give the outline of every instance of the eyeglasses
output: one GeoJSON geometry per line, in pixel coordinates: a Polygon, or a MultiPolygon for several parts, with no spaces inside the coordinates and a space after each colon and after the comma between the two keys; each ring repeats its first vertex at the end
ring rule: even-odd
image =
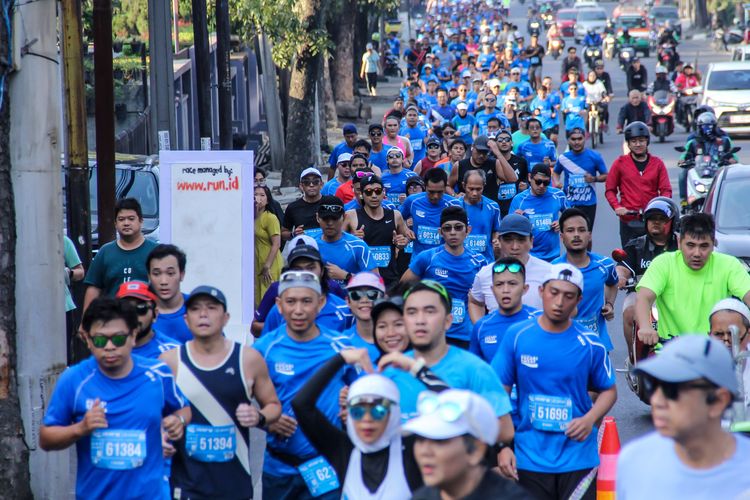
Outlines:
{"type": "Polygon", "coordinates": [[[452,304],[451,298],[445,286],[435,280],[425,279],[415,284],[404,293],[403,297],[404,301],[408,298],[408,296],[412,293],[419,287],[429,289],[439,294],[449,310],[452,304]]]}
{"type": "Polygon", "coordinates": [[[532,179],[534,183],[538,186],[547,186],[549,185],[551,181],[549,179],[545,180],[537,179],[532,179]]]}
{"type": "Polygon", "coordinates": [[[316,186],[322,183],[320,179],[310,179],[308,180],[302,180],[301,183],[304,186],[316,186]]]}
{"type": "Polygon", "coordinates": [[[91,339],[93,346],[99,349],[105,348],[107,344],[111,341],[115,347],[121,347],[125,345],[129,336],[130,335],[124,334],[116,334],[111,336],[100,335],[92,336],[91,339]]]}
{"type": "Polygon", "coordinates": [[[384,400],[377,404],[368,404],[364,403],[348,406],[348,410],[349,416],[355,421],[361,421],[368,412],[374,421],[381,421],[390,413],[390,401],[384,400]]]}
{"type": "Polygon", "coordinates": [[[661,387],[662,392],[667,399],[674,401],[679,399],[680,390],[697,389],[715,389],[716,386],[708,383],[692,382],[666,382],[650,376],[646,376],[643,378],[644,384],[644,389],[647,396],[650,400],[657,388],[661,387]]]}
{"type": "Polygon", "coordinates": [[[512,273],[518,273],[522,271],[522,265],[518,263],[512,263],[508,264],[504,263],[498,263],[493,266],[493,273],[501,273],[506,271],[506,270],[512,273]]]}
{"type": "Polygon", "coordinates": [[[148,313],[152,308],[152,304],[143,302],[135,304],[134,303],[134,307],[138,315],[144,315],[148,313]]]}
{"type": "Polygon", "coordinates": [[[444,130],[443,132],[443,136],[453,136],[455,133],[455,131],[449,130],[444,130]]]}
{"type": "Polygon", "coordinates": [[[508,137],[497,137],[496,140],[497,142],[508,143],[512,142],[512,138],[508,137]]]}
{"type": "Polygon", "coordinates": [[[307,282],[314,282],[319,283],[319,277],[314,273],[309,271],[299,270],[290,270],[281,274],[279,279],[279,283],[286,282],[300,281],[307,282]]]}
{"type": "Polygon", "coordinates": [[[381,132],[371,132],[368,134],[372,137],[379,137],[383,135],[383,133],[381,132]]]}
{"type": "Polygon", "coordinates": [[[440,147],[440,145],[438,144],[431,144],[426,147],[429,149],[439,149],[440,147]]]}
{"type": "Polygon", "coordinates": [[[380,188],[375,188],[373,189],[367,189],[363,190],[363,194],[366,196],[370,196],[374,195],[378,196],[382,194],[384,189],[380,188]]]}
{"type": "Polygon", "coordinates": [[[453,231],[458,232],[462,232],[466,228],[465,224],[448,224],[441,226],[441,230],[446,233],[449,232],[453,231]]]}
{"type": "Polygon", "coordinates": [[[318,213],[325,211],[336,214],[344,212],[344,207],[343,207],[339,205],[323,204],[319,206],[318,213]]]}
{"type": "Polygon", "coordinates": [[[354,289],[348,291],[348,295],[352,301],[359,301],[365,297],[369,300],[374,302],[376,300],[384,296],[383,292],[375,289],[367,289],[363,290],[354,289]]]}

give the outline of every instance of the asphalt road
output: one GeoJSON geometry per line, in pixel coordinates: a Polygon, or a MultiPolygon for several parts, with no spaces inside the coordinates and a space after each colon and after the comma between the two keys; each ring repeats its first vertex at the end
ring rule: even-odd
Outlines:
{"type": "MultiPolygon", "coordinates": [[[[645,433],[652,429],[648,406],[639,401],[627,386],[624,373],[617,372],[618,399],[611,413],[616,419],[621,441],[624,443],[645,433]]],[[[625,77],[616,60],[605,61],[605,68],[612,78],[615,98],[610,105],[610,133],[604,136],[604,144],[597,148],[608,166],[622,153],[622,136],[614,132],[617,112],[626,101],[625,97],[627,92],[625,77]]],[[[608,256],[613,249],[620,246],[618,221],[604,197],[604,185],[598,184],[597,195],[599,202],[593,238],[593,251],[608,256]]],[[[692,63],[698,61],[698,70],[705,74],[709,63],[730,60],[730,54],[713,52],[710,46],[710,40],[701,39],[683,41],[677,48],[681,58],[692,63]]],[[[661,158],[667,165],[675,199],[678,197],[677,181],[679,169],[676,165],[679,155],[673,147],[685,144],[687,135],[679,124],[674,135],[667,138],[665,143],[651,142],[650,153],[661,158]]],[[[627,352],[622,332],[621,304],[625,293],[621,292],[617,299],[615,319],[607,325],[615,347],[611,357],[616,369],[623,369],[627,352]]],[[[514,2],[510,15],[523,33],[525,31],[527,5],[521,6],[514,2]]],[[[544,75],[552,75],[555,79],[560,73],[560,61],[553,61],[548,55],[544,60],[544,75]]],[[[739,154],[741,162],[750,161],[750,141],[734,139],[735,144],[744,148],[739,154]]],[[[649,78],[653,79],[656,59],[654,55],[641,61],[646,66],[649,78]]],[[[600,4],[611,13],[615,3],[600,4]]],[[[565,146],[560,138],[559,152],[564,151],[565,146]]],[[[578,53],[582,54],[580,47],[578,53]]]]}

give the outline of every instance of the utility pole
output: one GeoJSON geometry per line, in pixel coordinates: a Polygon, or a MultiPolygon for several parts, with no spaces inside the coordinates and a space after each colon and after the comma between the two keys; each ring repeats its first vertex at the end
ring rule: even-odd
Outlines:
{"type": "Polygon", "coordinates": [[[192,0],[192,9],[194,44],[195,67],[197,84],[198,116],[201,149],[209,149],[212,142],[211,93],[210,66],[210,56],[207,25],[207,11],[206,0],[192,0]]]}
{"type": "Polygon", "coordinates": [[[219,129],[220,149],[225,150],[231,150],[233,146],[232,135],[232,89],[230,63],[230,33],[229,0],[216,0],[217,51],[216,57],[217,63],[218,96],[219,112],[219,129]]]}
{"type": "MultiPolygon", "coordinates": [[[[3,182],[2,203],[15,199],[14,213],[3,210],[2,233],[2,260],[14,259],[0,264],[3,274],[0,283],[14,283],[13,297],[5,297],[8,288],[2,287],[2,299],[0,343],[12,336],[11,348],[17,340],[17,352],[11,357],[5,343],[0,349],[4,354],[0,356],[0,406],[11,400],[1,387],[11,381],[19,398],[23,427],[15,429],[15,434],[2,436],[0,454],[16,453],[2,468],[14,468],[13,462],[28,457],[32,491],[35,498],[66,498],[73,495],[74,479],[70,466],[73,450],[49,454],[38,447],[39,429],[50,395],[59,375],[66,366],[66,347],[64,315],[64,285],[60,159],[61,114],[56,2],[18,2],[15,7],[16,25],[23,28],[14,37],[22,56],[15,62],[18,69],[11,75],[9,85],[10,141],[0,141],[0,149],[9,150],[12,188],[3,182]],[[14,445],[21,433],[27,445],[15,450],[14,445]]],[[[12,485],[1,480],[0,495],[24,499],[28,484],[12,485]]],[[[3,420],[14,415],[4,412],[0,416],[3,420]]]]}
{"type": "Polygon", "coordinates": [[[94,36],[95,106],[97,178],[97,221],[98,243],[102,245],[115,239],[114,217],[115,189],[115,129],[112,39],[112,0],[93,0],[94,36]]]}
{"type": "Polygon", "coordinates": [[[91,238],[89,176],[86,113],[82,45],[81,3],[77,0],[61,0],[62,26],[62,51],[65,105],[65,113],[67,129],[65,135],[67,159],[67,184],[66,188],[67,224],[67,234],[74,244],[85,269],[88,269],[91,259],[91,238]]]}
{"type": "Polygon", "coordinates": [[[148,0],[150,67],[150,106],[152,151],[158,148],[160,133],[167,135],[172,149],[177,147],[176,138],[176,126],[173,64],[171,6],[168,1],[160,0],[148,0]]]}

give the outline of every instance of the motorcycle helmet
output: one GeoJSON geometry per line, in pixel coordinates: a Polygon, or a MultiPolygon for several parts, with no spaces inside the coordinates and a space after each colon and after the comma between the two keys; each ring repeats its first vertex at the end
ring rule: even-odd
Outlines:
{"type": "Polygon", "coordinates": [[[655,74],[664,74],[668,73],[667,69],[664,65],[658,64],[655,69],[655,74]]]}
{"type": "Polygon", "coordinates": [[[714,113],[714,109],[711,106],[707,105],[701,105],[695,109],[693,118],[695,122],[695,120],[697,120],[700,115],[707,112],[714,113]]]}
{"type": "Polygon", "coordinates": [[[588,30],[588,34],[591,36],[593,36],[595,33],[595,31],[593,27],[590,27],[588,30]]]}
{"type": "Polygon", "coordinates": [[[703,112],[696,120],[696,124],[699,135],[704,138],[713,138],[715,135],[717,120],[715,114],[711,112],[703,112]]]}
{"type": "Polygon", "coordinates": [[[668,233],[677,232],[680,218],[680,212],[679,208],[674,200],[663,196],[659,196],[650,200],[643,213],[643,220],[645,222],[651,217],[657,214],[665,215],[669,221],[665,227],[665,231],[668,233]]]}
{"type": "Polygon", "coordinates": [[[641,137],[646,137],[650,143],[650,132],[648,126],[643,122],[639,121],[635,121],[627,125],[624,131],[624,136],[626,141],[636,138],[641,137]]]}
{"type": "Polygon", "coordinates": [[[629,36],[629,30],[626,26],[624,29],[623,27],[622,34],[624,36],[629,36]]]}

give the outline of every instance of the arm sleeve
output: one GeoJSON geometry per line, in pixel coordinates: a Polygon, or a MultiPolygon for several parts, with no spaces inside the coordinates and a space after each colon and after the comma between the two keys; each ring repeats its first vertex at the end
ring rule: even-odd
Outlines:
{"type": "Polygon", "coordinates": [[[284,218],[282,224],[283,227],[291,231],[293,229],[292,224],[293,226],[289,210],[289,206],[287,206],[287,208],[285,212],[284,213],[284,218]]]}
{"type": "Polygon", "coordinates": [[[407,220],[410,216],[411,218],[411,205],[413,202],[412,196],[408,196],[404,201],[400,207],[400,211],[405,220],[407,220]]]}
{"type": "Polygon", "coordinates": [[[81,261],[79,256],[72,241],[66,236],[64,238],[64,254],[65,266],[71,269],[81,264],[81,261]]]}
{"type": "Polygon", "coordinates": [[[591,365],[589,375],[589,385],[598,391],[607,390],[615,384],[615,380],[614,371],[608,354],[604,345],[590,345],[591,353],[591,365]]]}
{"type": "Polygon", "coordinates": [[[605,163],[601,154],[597,152],[592,151],[596,171],[600,174],[608,174],[608,169],[605,163]]]}
{"type": "Polygon", "coordinates": [[[622,128],[624,125],[625,120],[626,116],[626,106],[628,106],[628,104],[624,104],[620,109],[618,113],[617,121],[617,125],[622,128]]]}
{"type": "Polygon", "coordinates": [[[265,320],[261,335],[265,335],[267,333],[274,330],[280,326],[282,322],[282,318],[275,303],[271,308],[265,320]]]}
{"type": "Polygon", "coordinates": [[[303,432],[313,445],[333,466],[340,478],[344,478],[353,446],[346,432],[331,423],[317,407],[317,401],[320,395],[328,384],[345,364],[343,358],[337,353],[321,367],[302,387],[291,402],[296,417],[303,432]]]}
{"type": "Polygon", "coordinates": [[[361,249],[360,264],[360,272],[365,271],[371,271],[377,267],[375,260],[372,258],[370,246],[364,243],[361,249]]]}
{"type": "Polygon", "coordinates": [[[426,258],[426,254],[427,253],[423,252],[416,255],[414,255],[409,265],[409,269],[416,275],[422,278],[426,270],[428,262],[426,258]]]}
{"type": "MultiPolygon", "coordinates": [[[[481,351],[479,341],[479,332],[483,323],[482,319],[473,325],[470,341],[469,351],[479,357],[481,357],[481,351]]],[[[476,277],[475,282],[476,284],[476,277]]]]}
{"type": "Polygon", "coordinates": [[[277,295],[278,287],[272,285],[266,292],[263,296],[261,301],[258,307],[255,312],[254,317],[255,321],[261,322],[265,322],[267,316],[271,309],[275,304],[275,299],[277,295]]]}
{"type": "Polygon", "coordinates": [[[495,411],[497,417],[509,414],[512,410],[509,396],[500,383],[496,374],[490,365],[478,358],[477,366],[471,371],[471,390],[484,397],[492,406],[495,411]]]}
{"type": "Polygon", "coordinates": [[[616,270],[615,262],[612,260],[607,258],[605,261],[605,267],[606,273],[605,284],[610,286],[614,285],[618,283],[618,274],[616,270]]]}
{"type": "Polygon", "coordinates": [[[644,113],[645,123],[647,123],[648,124],[651,120],[651,111],[649,107],[647,106],[645,102],[640,103],[642,104],[640,105],[644,107],[644,113]]]}
{"type": "Polygon", "coordinates": [[[472,297],[479,302],[485,303],[484,295],[482,291],[480,276],[480,273],[477,273],[474,278],[472,286],[469,292],[472,297]]]}

